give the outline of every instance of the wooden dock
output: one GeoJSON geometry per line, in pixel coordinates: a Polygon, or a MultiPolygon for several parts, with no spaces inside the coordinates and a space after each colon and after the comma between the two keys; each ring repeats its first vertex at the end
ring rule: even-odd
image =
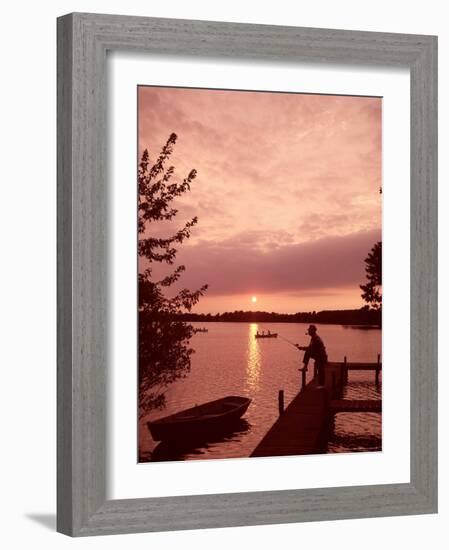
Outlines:
{"type": "Polygon", "coordinates": [[[316,389],[317,382],[313,381],[305,389],[296,396],[267,433],[251,455],[253,457],[313,454],[317,452],[324,452],[326,440],[323,428],[325,424],[326,396],[324,389],[320,390],[316,389]]]}
{"type": "Polygon", "coordinates": [[[352,370],[370,370],[375,371],[377,384],[381,365],[380,360],[376,363],[350,363],[346,361],[339,363],[327,363],[325,373],[325,387],[318,387],[318,383],[316,378],[304,386],[283,412],[283,394],[281,390],[279,397],[280,416],[269,430],[250,456],[255,457],[286,456],[324,453],[327,449],[327,443],[334,416],[339,413],[381,412],[383,403],[379,400],[353,400],[341,399],[342,392],[348,379],[348,372],[352,370]]]}
{"type": "Polygon", "coordinates": [[[365,362],[349,363],[348,364],[347,359],[345,356],[343,363],[343,373],[344,383],[348,382],[349,371],[375,371],[375,381],[376,385],[379,384],[380,375],[382,368],[382,364],[380,360],[380,355],[377,355],[377,363],[363,363],[365,362]]]}

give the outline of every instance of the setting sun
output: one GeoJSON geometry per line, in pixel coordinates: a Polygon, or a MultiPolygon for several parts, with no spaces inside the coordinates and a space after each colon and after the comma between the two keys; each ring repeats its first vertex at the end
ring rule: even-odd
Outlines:
{"type": "Polygon", "coordinates": [[[251,298],[251,302],[253,303],[257,303],[257,298],[256,296],[252,296],[251,298]]]}

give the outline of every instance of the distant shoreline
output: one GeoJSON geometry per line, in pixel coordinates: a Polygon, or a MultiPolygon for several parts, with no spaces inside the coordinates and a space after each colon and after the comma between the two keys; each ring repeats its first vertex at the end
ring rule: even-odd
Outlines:
{"type": "MultiPolygon", "coordinates": [[[[182,322],[199,323],[221,323],[225,324],[236,323],[251,323],[264,323],[277,324],[275,323],[284,324],[308,324],[307,322],[301,321],[250,321],[240,320],[242,321],[229,320],[225,321],[212,319],[213,320],[194,320],[184,321],[182,322]]],[[[332,322],[318,322],[317,320],[316,325],[331,325],[342,326],[346,328],[350,328],[364,330],[376,329],[381,330],[382,327],[378,325],[365,324],[363,325],[332,322]]]]}
{"type": "Polygon", "coordinates": [[[381,327],[381,312],[364,308],[354,310],[328,310],[316,312],[300,312],[292,314],[285,314],[272,312],[254,311],[238,311],[215,314],[184,313],[173,316],[173,320],[177,320],[187,322],[232,322],[255,323],[303,323],[326,324],[333,324],[347,326],[351,326],[355,328],[381,327]]]}

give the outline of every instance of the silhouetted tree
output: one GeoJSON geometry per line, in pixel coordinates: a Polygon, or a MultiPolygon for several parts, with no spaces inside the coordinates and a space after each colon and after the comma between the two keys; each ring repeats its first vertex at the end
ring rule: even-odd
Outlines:
{"type": "Polygon", "coordinates": [[[165,390],[170,383],[186,375],[190,369],[190,357],[193,352],[188,343],[194,331],[192,325],[174,318],[185,311],[189,311],[207,289],[207,284],[194,292],[183,289],[172,297],[166,296],[166,289],[178,281],[185,268],[182,264],[168,275],[159,280],[154,280],[151,265],[156,262],[173,265],[177,252],[176,246],[190,237],[191,230],[199,220],[195,217],[186,222],[183,227],[167,238],[159,238],[151,235],[151,223],[172,220],[178,212],[172,205],[173,200],[188,191],[197,174],[196,170],[191,170],[187,177],[180,183],[171,181],[174,175],[174,166],[164,166],[172,153],[178,136],[172,133],[154,164],[150,163],[148,150],[144,150],[138,170],[138,183],[139,199],[138,210],[139,256],[146,259],[148,267],[138,277],[139,337],[139,412],[142,417],[150,408],[162,408],[165,403],[165,390]]]}
{"type": "Polygon", "coordinates": [[[365,267],[367,282],[365,285],[359,285],[362,291],[362,297],[372,309],[379,311],[381,310],[382,302],[382,244],[379,240],[373,247],[368,255],[365,259],[365,267]]]}

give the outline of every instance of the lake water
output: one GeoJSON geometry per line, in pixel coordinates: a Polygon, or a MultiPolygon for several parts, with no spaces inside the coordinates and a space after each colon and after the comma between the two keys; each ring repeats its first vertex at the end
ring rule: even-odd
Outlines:
{"type": "MultiPolygon", "coordinates": [[[[302,364],[303,353],[295,349],[288,341],[307,346],[310,338],[305,334],[309,324],[290,323],[192,323],[197,327],[207,327],[208,333],[196,333],[190,342],[195,351],[192,360],[191,370],[187,377],[172,384],[166,392],[167,406],[161,411],[154,411],[141,420],[139,428],[140,450],[140,461],[227,458],[248,457],[278,417],[278,390],[284,389],[286,407],[298,391],[300,380],[298,369],[302,364]],[[229,395],[249,396],[253,401],[236,430],[215,441],[209,441],[193,447],[173,449],[154,442],[146,426],[148,420],[165,416],[202,403],[223,397],[229,395]],[[278,339],[257,340],[253,337],[258,330],[268,330],[279,333],[278,339]]],[[[318,333],[325,343],[330,361],[342,361],[346,354],[348,362],[375,362],[381,350],[381,331],[377,329],[365,330],[337,325],[318,325],[318,333]]],[[[329,443],[328,452],[372,451],[381,449],[381,415],[374,413],[343,414],[336,415],[334,433],[329,443]]],[[[345,390],[344,397],[356,399],[381,399],[381,387],[375,385],[373,371],[349,372],[349,382],[345,390]]],[[[313,375],[312,360],[308,372],[308,382],[313,375]]]]}

